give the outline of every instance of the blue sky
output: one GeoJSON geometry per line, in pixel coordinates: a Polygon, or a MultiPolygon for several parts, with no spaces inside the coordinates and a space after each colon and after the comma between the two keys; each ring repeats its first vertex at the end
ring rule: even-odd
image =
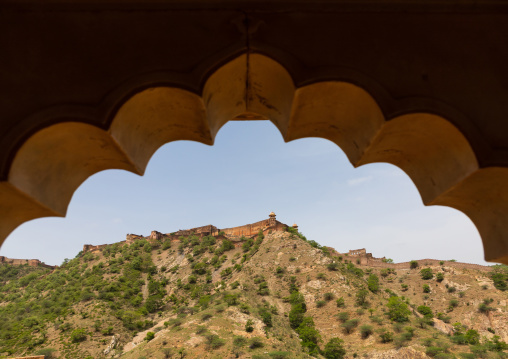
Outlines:
{"type": "Polygon", "coordinates": [[[301,232],[309,238],[343,252],[350,249],[365,248],[376,257],[387,256],[397,262],[423,258],[452,259],[472,263],[486,264],[478,231],[465,215],[451,208],[436,206],[424,207],[414,184],[399,168],[388,164],[371,164],[354,169],[340,148],[326,140],[313,138],[284,143],[281,134],[270,121],[228,122],[220,131],[213,146],[184,141],[170,143],[160,148],[152,158],[143,177],[117,170],[104,171],[89,178],[75,193],[65,218],[44,218],[25,223],[11,234],[0,249],[0,255],[12,258],[37,258],[49,264],[59,264],[66,258],[73,258],[85,244],[105,244],[124,240],[127,233],[148,235],[151,230],[169,232],[209,224],[222,228],[246,224],[266,218],[272,210],[280,221],[287,224],[297,223],[301,232]]]}

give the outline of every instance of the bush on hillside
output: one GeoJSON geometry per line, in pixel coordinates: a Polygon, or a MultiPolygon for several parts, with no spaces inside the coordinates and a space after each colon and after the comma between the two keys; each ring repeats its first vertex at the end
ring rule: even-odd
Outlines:
{"type": "Polygon", "coordinates": [[[71,332],[71,336],[70,337],[72,342],[74,343],[78,343],[86,340],[87,338],[87,334],[86,330],[81,328],[82,329],[75,329],[75,330],[71,332]]]}
{"type": "Polygon", "coordinates": [[[326,359],[343,359],[346,353],[346,351],[343,346],[344,341],[338,338],[334,337],[335,338],[331,338],[325,346],[323,351],[322,354],[326,359]]]}
{"type": "Polygon", "coordinates": [[[391,296],[387,304],[388,310],[388,315],[391,320],[398,322],[404,322],[409,320],[409,316],[411,312],[408,308],[407,304],[399,297],[391,296]]]}
{"type": "Polygon", "coordinates": [[[433,278],[433,272],[431,268],[425,268],[420,271],[420,275],[423,280],[429,280],[433,278]]]}

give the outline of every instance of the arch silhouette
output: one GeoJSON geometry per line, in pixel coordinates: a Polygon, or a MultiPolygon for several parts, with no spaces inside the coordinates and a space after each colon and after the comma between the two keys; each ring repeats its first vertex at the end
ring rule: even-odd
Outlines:
{"type": "MultiPolygon", "coordinates": [[[[259,54],[243,54],[220,67],[208,77],[200,95],[178,87],[160,86],[146,88],[132,95],[120,105],[104,129],[82,121],[78,116],[58,116],[58,109],[51,113],[62,120],[40,130],[25,141],[16,153],[9,169],[8,180],[0,183],[0,193],[4,199],[0,205],[0,212],[7,214],[0,218],[0,242],[20,224],[31,219],[48,216],[65,216],[72,194],[89,176],[106,169],[122,169],[142,175],[148,162],[157,149],[166,143],[177,140],[190,140],[212,145],[217,132],[227,121],[269,119],[278,128],[286,142],[307,137],[320,137],[332,141],[342,149],[355,167],[374,162],[388,162],[401,168],[414,182],[425,205],[442,205],[452,207],[465,213],[478,228],[483,242],[486,260],[508,264],[508,220],[508,191],[504,185],[508,179],[508,168],[495,167],[480,168],[477,158],[468,140],[450,120],[439,115],[418,110],[387,119],[376,101],[366,89],[345,81],[321,81],[296,88],[288,71],[280,64],[267,56],[259,54]]],[[[84,110],[92,116],[101,112],[84,110]]]]}

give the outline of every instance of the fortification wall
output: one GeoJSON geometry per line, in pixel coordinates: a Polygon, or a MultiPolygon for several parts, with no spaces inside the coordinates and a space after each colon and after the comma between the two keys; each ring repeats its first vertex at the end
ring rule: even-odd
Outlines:
{"type": "Polygon", "coordinates": [[[360,249],[350,250],[349,249],[348,256],[358,256],[365,255],[366,253],[366,249],[364,248],[360,249]]]}
{"type": "Polygon", "coordinates": [[[108,246],[110,244],[96,245],[85,244],[83,247],[83,253],[99,251],[108,246]]]}
{"type": "Polygon", "coordinates": [[[216,227],[212,225],[207,225],[205,226],[197,227],[186,230],[180,230],[174,233],[175,236],[188,236],[193,234],[200,235],[218,235],[219,229],[216,227]]]}
{"type": "Polygon", "coordinates": [[[264,233],[270,230],[275,231],[282,231],[288,226],[285,224],[275,220],[275,225],[269,226],[269,219],[265,220],[259,221],[254,223],[236,227],[222,229],[226,236],[234,237],[238,237],[242,236],[249,237],[256,236],[259,232],[259,230],[263,231],[264,233]]]}
{"type": "Polygon", "coordinates": [[[38,266],[50,269],[53,269],[57,266],[54,266],[48,265],[41,261],[37,259],[15,259],[9,258],[2,256],[0,256],[0,264],[6,264],[19,266],[24,265],[33,266],[31,267],[36,267],[38,266]]]}
{"type": "Polygon", "coordinates": [[[252,236],[258,233],[260,229],[263,230],[268,226],[268,220],[263,220],[254,223],[230,228],[222,229],[226,236],[238,237],[241,236],[252,236]]]}
{"type": "Polygon", "coordinates": [[[126,239],[125,243],[129,245],[133,243],[137,240],[139,239],[143,239],[144,237],[140,235],[134,234],[128,234],[126,235],[126,239]]]}
{"type": "MultiPolygon", "coordinates": [[[[438,259],[422,259],[420,260],[416,260],[419,268],[431,266],[441,266],[440,262],[443,262],[443,266],[446,266],[459,269],[469,269],[483,271],[487,272],[492,270],[492,268],[488,266],[479,265],[477,264],[457,262],[437,260],[438,259]]],[[[410,269],[410,262],[392,263],[388,263],[375,259],[371,259],[365,258],[365,260],[361,260],[361,265],[367,265],[373,267],[383,268],[400,269],[410,269]]]]}

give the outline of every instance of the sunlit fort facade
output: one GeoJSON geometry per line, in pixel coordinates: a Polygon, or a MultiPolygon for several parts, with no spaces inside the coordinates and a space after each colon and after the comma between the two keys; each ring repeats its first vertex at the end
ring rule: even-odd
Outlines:
{"type": "Polygon", "coordinates": [[[466,213],[480,232],[487,261],[508,263],[508,42],[508,2],[500,0],[421,0],[407,1],[385,0],[271,0],[193,0],[5,0],[0,3],[0,229],[1,242],[19,225],[31,219],[49,216],[64,216],[74,191],[91,175],[106,169],[122,169],[142,175],[153,153],[162,145],[175,140],[190,140],[212,145],[218,130],[230,120],[271,120],[287,142],[306,137],[322,137],[340,146],[354,166],[383,161],[400,167],[416,185],[425,205],[445,205],[466,213]]]}

